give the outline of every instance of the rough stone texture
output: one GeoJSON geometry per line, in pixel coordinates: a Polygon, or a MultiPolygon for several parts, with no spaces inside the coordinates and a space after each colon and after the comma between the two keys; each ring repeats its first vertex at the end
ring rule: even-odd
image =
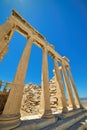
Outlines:
{"type": "Polygon", "coordinates": [[[1,62],[3,58],[8,51],[9,50],[8,47],[8,43],[10,40],[12,36],[13,30],[13,24],[12,24],[8,22],[6,23],[1,26],[0,27],[0,60],[1,62]]]}
{"type": "MultiPolygon", "coordinates": [[[[24,115],[28,115],[26,114],[30,115],[28,114],[32,115],[30,114],[35,114],[39,112],[40,102],[41,97],[40,99],[41,93],[41,87],[33,84],[31,83],[27,85],[26,84],[24,88],[22,101],[21,106],[21,115],[23,116],[24,115]]],[[[57,110],[58,100],[56,94],[56,90],[55,81],[54,76],[52,80],[51,79],[49,83],[50,85],[49,89],[50,93],[50,104],[52,112],[56,112],[57,110]]]]}
{"type": "MultiPolygon", "coordinates": [[[[29,42],[27,43],[22,55],[22,57],[19,63],[13,83],[9,83],[11,89],[9,94],[8,99],[5,105],[1,116],[0,117],[0,129],[4,129],[3,130],[7,127],[9,129],[15,128],[15,127],[19,126],[20,122],[20,106],[21,108],[21,113],[23,111],[28,113],[28,115],[32,113],[38,113],[39,110],[43,111],[43,117],[46,117],[53,118],[54,121],[54,118],[51,112],[51,109],[53,113],[54,112],[57,111],[58,106],[60,106],[65,107],[62,105],[60,105],[61,101],[64,102],[62,100],[63,94],[59,94],[62,92],[57,91],[56,93],[56,86],[54,83],[54,79],[50,81],[50,87],[48,87],[49,85],[48,76],[49,78],[48,71],[48,62],[47,55],[51,55],[54,60],[54,56],[56,60],[56,69],[57,67],[57,63],[58,61],[61,62],[61,66],[63,67],[63,71],[65,79],[68,92],[69,106],[71,105],[72,108],[75,109],[74,99],[71,91],[68,79],[66,72],[66,68],[65,67],[70,64],[68,64],[69,60],[68,59],[64,57],[64,58],[54,50],[52,45],[49,44],[45,37],[44,37],[35,29],[22,18],[17,12],[13,10],[12,13],[11,17],[9,18],[5,24],[0,26],[0,60],[2,60],[2,59],[7,52],[8,50],[8,45],[11,38],[15,30],[17,31],[25,37],[26,37],[29,42]],[[40,87],[35,86],[31,84],[25,86],[25,89],[24,87],[24,83],[27,69],[29,57],[30,57],[30,53],[32,45],[32,43],[34,43],[42,49],[43,49],[43,56],[42,61],[43,59],[42,66],[42,93],[40,87]],[[22,94],[24,88],[23,100],[22,98],[22,94]],[[22,107],[21,104],[21,98],[22,100],[22,107]]],[[[57,83],[58,85],[58,81],[60,81],[60,78],[57,78],[57,83]]],[[[57,86],[57,90],[58,90],[58,86],[57,86]]],[[[73,83],[72,83],[73,85],[75,84],[73,83]]],[[[46,125],[47,124],[43,125],[46,126],[46,125]]]]}
{"type": "Polygon", "coordinates": [[[22,111],[28,112],[26,113],[32,114],[33,113],[34,114],[38,112],[39,108],[40,101],[41,89],[40,87],[31,83],[29,85],[25,85],[23,93],[23,95],[21,107],[21,114],[25,113],[22,111]]]}
{"type": "Polygon", "coordinates": [[[50,98],[50,104],[52,112],[56,112],[57,111],[58,101],[57,94],[55,81],[55,77],[54,77],[50,80],[49,84],[50,98]]]}

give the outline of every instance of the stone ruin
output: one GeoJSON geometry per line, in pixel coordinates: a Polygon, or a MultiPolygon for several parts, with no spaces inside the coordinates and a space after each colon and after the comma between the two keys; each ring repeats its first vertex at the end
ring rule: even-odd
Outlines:
{"type": "Polygon", "coordinates": [[[30,115],[35,114],[37,114],[39,112],[40,102],[41,88],[36,85],[35,85],[31,83],[27,85],[25,85],[23,93],[22,101],[21,108],[21,115],[23,115],[23,111],[25,113],[26,111],[26,115],[32,114],[30,115]]]}
{"type": "MultiPolygon", "coordinates": [[[[41,115],[41,119],[45,118],[46,119],[52,119],[51,121],[55,122],[54,112],[61,111],[61,113],[68,113],[70,109],[74,111],[74,110],[81,109],[82,107],[76,88],[71,72],[69,62],[69,60],[66,56],[62,57],[59,53],[54,50],[54,46],[49,43],[44,36],[43,36],[34,28],[28,23],[14,10],[13,10],[10,18],[4,24],[0,26],[0,61],[2,61],[5,55],[8,51],[8,46],[14,32],[15,31],[19,32],[22,35],[27,39],[27,43],[25,47],[21,58],[15,75],[12,83],[8,82],[4,85],[4,90],[0,94],[0,113],[1,111],[0,120],[0,128],[3,130],[7,128],[10,129],[14,128],[19,126],[21,122],[20,117],[22,114],[20,115],[20,108],[21,110],[21,114],[24,111],[29,114],[33,113],[33,114],[37,113],[41,115]],[[32,47],[32,44],[35,44],[42,49],[42,74],[41,87],[31,84],[28,85],[24,85],[28,64],[32,47]],[[49,78],[48,67],[48,61],[47,57],[49,54],[52,58],[54,62],[54,75],[53,79],[49,81],[48,76],[49,78]],[[64,89],[66,88],[68,99],[67,98],[64,89]],[[21,106],[21,102],[22,100],[22,104],[21,106]]],[[[0,82],[1,89],[3,85],[3,81],[0,82]]],[[[40,124],[39,127],[41,126],[40,124]]]]}
{"type": "MultiPolygon", "coordinates": [[[[25,85],[23,93],[21,108],[21,116],[23,116],[23,112],[25,115],[30,115],[39,113],[40,104],[41,90],[41,86],[39,86],[35,85],[31,83],[26,85],[25,85]]],[[[53,77],[51,81],[50,79],[49,85],[50,99],[50,105],[52,112],[53,113],[54,113],[58,110],[57,105],[58,107],[58,98],[56,94],[57,93],[56,90],[55,77],[53,77]]]]}
{"type": "MultiPolygon", "coordinates": [[[[26,84],[24,87],[22,100],[21,104],[20,113],[21,111],[21,116],[38,114],[39,112],[40,105],[41,91],[41,86],[36,85],[32,83],[28,83],[30,84],[26,84]]],[[[57,108],[58,104],[58,98],[56,94],[57,92],[56,90],[55,77],[54,77],[50,80],[49,84],[50,100],[50,106],[53,114],[54,113],[57,111],[58,111],[58,106],[57,108]]],[[[8,97],[9,93],[10,92],[6,92],[6,87],[3,92],[0,93],[0,102],[1,100],[0,105],[1,103],[0,108],[0,112],[2,113],[4,107],[8,97]]]]}

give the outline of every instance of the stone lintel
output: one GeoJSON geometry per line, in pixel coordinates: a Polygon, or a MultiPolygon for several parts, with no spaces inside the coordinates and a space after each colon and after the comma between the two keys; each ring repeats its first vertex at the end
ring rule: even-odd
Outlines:
{"type": "Polygon", "coordinates": [[[35,29],[21,17],[17,12],[13,10],[12,12],[12,16],[9,18],[9,22],[14,23],[16,26],[16,31],[17,31],[27,38],[29,36],[33,37],[34,38],[34,42],[37,46],[42,47],[47,47],[48,53],[52,55],[53,56],[57,57],[57,59],[61,59],[62,61],[62,56],[59,54],[54,50],[54,46],[48,43],[45,37],[44,37],[35,29]]]}
{"type": "Polygon", "coordinates": [[[19,13],[14,10],[12,10],[12,16],[14,16],[16,18],[26,26],[30,29],[31,29],[31,30],[34,34],[39,36],[40,38],[44,40],[45,39],[44,36],[43,36],[35,29],[24,19],[22,17],[19,13]]]}

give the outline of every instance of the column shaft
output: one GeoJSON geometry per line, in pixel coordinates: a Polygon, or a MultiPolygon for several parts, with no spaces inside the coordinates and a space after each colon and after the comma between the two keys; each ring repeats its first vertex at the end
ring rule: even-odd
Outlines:
{"type": "Polygon", "coordinates": [[[40,111],[42,113],[44,117],[47,117],[51,115],[52,114],[50,106],[50,100],[49,87],[48,73],[48,64],[47,53],[47,49],[45,48],[43,48],[43,52],[42,65],[42,85],[41,98],[41,104],[40,108],[41,106],[40,111]]]}
{"type": "Polygon", "coordinates": [[[77,92],[76,89],[73,78],[72,79],[72,75],[70,71],[69,67],[67,67],[68,72],[72,86],[72,89],[75,97],[76,105],[80,106],[81,105],[79,97],[77,92]]]}
{"type": "Polygon", "coordinates": [[[25,78],[28,65],[28,61],[30,56],[30,53],[32,45],[32,39],[29,39],[27,43],[21,58],[18,68],[16,72],[15,78],[14,79],[13,84],[11,88],[9,96],[4,109],[3,114],[15,114],[20,113],[20,109],[22,97],[23,87],[24,82],[25,78]]]}
{"type": "Polygon", "coordinates": [[[72,107],[74,110],[76,108],[74,100],[70,86],[66,72],[66,69],[64,63],[62,63],[62,68],[64,76],[64,79],[65,81],[68,94],[68,99],[69,107],[72,107]]]}
{"type": "Polygon", "coordinates": [[[56,59],[54,59],[55,75],[56,83],[57,94],[58,100],[58,107],[60,107],[61,108],[62,106],[62,111],[65,112],[67,111],[67,107],[66,98],[64,92],[63,84],[62,83],[62,79],[59,68],[58,69],[58,64],[56,59]]]}

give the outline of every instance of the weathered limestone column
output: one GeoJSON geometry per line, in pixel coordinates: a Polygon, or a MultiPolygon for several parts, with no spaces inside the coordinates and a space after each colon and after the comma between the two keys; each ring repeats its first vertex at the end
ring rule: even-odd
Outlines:
{"type": "Polygon", "coordinates": [[[75,103],[74,100],[70,86],[66,72],[65,64],[62,62],[61,65],[62,65],[62,69],[64,76],[64,78],[66,85],[68,96],[69,107],[74,108],[72,109],[76,109],[75,103]]]}
{"type": "Polygon", "coordinates": [[[70,76],[71,85],[72,83],[72,88],[75,98],[76,106],[77,104],[80,108],[81,105],[79,97],[77,92],[76,89],[73,78],[72,77],[71,70],[70,72],[70,67],[69,66],[67,67],[69,78],[70,76]]]}
{"type": "Polygon", "coordinates": [[[40,107],[40,112],[43,116],[44,117],[49,117],[53,114],[52,113],[50,106],[50,99],[49,88],[48,73],[48,63],[47,54],[47,50],[45,46],[43,49],[42,65],[42,87],[41,96],[41,100],[40,104],[41,102],[40,107]]]}
{"type": "Polygon", "coordinates": [[[66,98],[64,92],[63,84],[62,83],[62,79],[58,65],[57,60],[58,59],[54,58],[54,62],[55,72],[56,86],[57,93],[58,101],[58,109],[61,109],[61,107],[63,112],[67,112],[68,111],[67,108],[66,98]]]}
{"type": "MultiPolygon", "coordinates": [[[[34,39],[30,38],[27,43],[26,45],[20,61],[18,68],[16,72],[16,73],[13,83],[11,84],[11,88],[9,96],[4,109],[3,112],[2,116],[6,118],[5,121],[6,119],[8,123],[11,122],[11,123],[15,121],[16,126],[19,125],[20,121],[19,118],[20,120],[20,110],[22,97],[23,91],[24,82],[25,78],[28,65],[28,61],[30,56],[31,49],[33,40],[34,39]]],[[[2,122],[0,122],[4,124],[4,120],[3,122],[2,122]]],[[[13,127],[15,127],[14,124],[13,127]]],[[[6,120],[5,123],[6,125],[6,120]]],[[[1,118],[0,120],[1,121],[1,118]]],[[[12,124],[11,125],[12,127],[12,124]]]]}

